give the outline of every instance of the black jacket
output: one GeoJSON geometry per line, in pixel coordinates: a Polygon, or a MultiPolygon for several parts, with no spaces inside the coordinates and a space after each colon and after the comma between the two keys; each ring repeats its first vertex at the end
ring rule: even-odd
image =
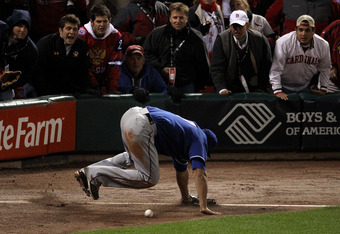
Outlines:
{"type": "MultiPolygon", "coordinates": [[[[32,77],[36,75],[36,71],[38,63],[38,51],[36,46],[32,40],[28,36],[23,40],[19,40],[15,43],[8,46],[8,38],[3,38],[1,45],[0,65],[3,70],[5,66],[9,66],[9,71],[21,71],[22,73],[19,80],[9,88],[16,88],[24,85],[32,80],[32,77]]],[[[11,31],[13,28],[19,21],[26,22],[29,30],[30,26],[30,17],[28,11],[15,9],[13,12],[12,16],[7,19],[7,23],[10,28],[11,31]]]]}
{"type": "Polygon", "coordinates": [[[39,53],[39,67],[37,80],[35,80],[34,85],[39,95],[70,94],[81,93],[85,93],[90,86],[90,81],[88,67],[87,47],[85,42],[78,38],[77,38],[68,55],[66,55],[66,50],[63,39],[59,36],[59,33],[51,34],[44,37],[37,42],[37,45],[39,53]]]}
{"type": "MultiPolygon", "coordinates": [[[[162,26],[158,27],[149,34],[146,39],[143,46],[145,50],[146,58],[150,64],[158,70],[162,75],[161,70],[165,67],[170,67],[171,53],[170,39],[172,35],[174,39],[174,48],[177,48],[184,39],[185,41],[177,52],[174,57],[174,61],[176,68],[176,76],[175,87],[182,87],[189,84],[194,83],[196,91],[203,89],[206,84],[211,84],[209,73],[209,65],[207,49],[203,40],[201,33],[196,30],[189,27],[189,26],[180,32],[176,32],[170,24],[162,26]]],[[[165,81],[168,82],[168,77],[164,77],[165,81]]]]}

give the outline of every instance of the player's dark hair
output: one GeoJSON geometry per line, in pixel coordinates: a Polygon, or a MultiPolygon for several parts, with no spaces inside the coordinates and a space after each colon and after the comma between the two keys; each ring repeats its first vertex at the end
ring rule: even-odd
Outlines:
{"type": "Polygon", "coordinates": [[[181,2],[174,2],[176,3],[172,3],[169,7],[170,16],[172,11],[177,11],[182,12],[187,16],[189,16],[189,7],[185,4],[181,2]]]}
{"type": "Polygon", "coordinates": [[[89,15],[89,17],[93,22],[97,16],[107,16],[110,21],[111,19],[111,13],[109,9],[105,5],[101,4],[95,4],[91,9],[89,15]]]}
{"type": "Polygon", "coordinates": [[[63,29],[64,28],[66,23],[75,24],[79,27],[80,25],[80,21],[78,17],[73,14],[68,14],[64,16],[60,19],[59,24],[59,28],[63,29]]]}

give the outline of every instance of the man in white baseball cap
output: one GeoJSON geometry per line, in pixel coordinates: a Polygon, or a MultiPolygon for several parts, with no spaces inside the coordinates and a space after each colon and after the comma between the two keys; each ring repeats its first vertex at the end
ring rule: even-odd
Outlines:
{"type": "Polygon", "coordinates": [[[269,92],[269,71],[271,64],[271,51],[268,39],[258,32],[249,29],[250,25],[248,16],[243,10],[235,10],[230,16],[230,28],[219,34],[215,41],[212,54],[211,74],[215,86],[218,93],[222,95],[228,95],[232,93],[251,92],[269,92]]]}
{"type": "Polygon", "coordinates": [[[240,10],[235,10],[237,11],[233,11],[230,17],[230,28],[234,36],[237,40],[237,44],[238,43],[242,46],[246,41],[246,33],[249,27],[250,27],[249,20],[248,16],[247,15],[244,11],[240,10]]]}
{"type": "Polygon", "coordinates": [[[234,10],[230,16],[230,26],[234,24],[238,24],[242,26],[244,26],[248,21],[249,23],[249,19],[246,13],[242,10],[236,10],[235,12],[234,10]]]}
{"type": "Polygon", "coordinates": [[[315,28],[315,24],[314,20],[311,16],[307,15],[301,15],[297,20],[296,26],[298,27],[301,26],[308,26],[314,28],[315,28]]]}

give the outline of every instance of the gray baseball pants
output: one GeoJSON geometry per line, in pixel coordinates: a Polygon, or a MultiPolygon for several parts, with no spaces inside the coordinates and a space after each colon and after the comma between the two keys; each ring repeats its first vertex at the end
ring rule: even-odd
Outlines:
{"type": "Polygon", "coordinates": [[[122,116],[120,124],[123,143],[126,151],[111,158],[108,158],[88,166],[82,169],[90,182],[98,187],[101,185],[107,187],[135,188],[135,189],[152,187],[158,183],[159,177],[159,165],[157,149],[154,144],[154,138],[157,133],[156,125],[154,124],[148,111],[146,108],[136,107],[131,108],[122,116]]]}

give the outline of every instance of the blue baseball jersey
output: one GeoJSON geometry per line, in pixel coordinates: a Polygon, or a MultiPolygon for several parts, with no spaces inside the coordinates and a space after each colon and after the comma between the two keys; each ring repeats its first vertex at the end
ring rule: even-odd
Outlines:
{"type": "Polygon", "coordinates": [[[207,142],[207,136],[197,124],[196,122],[185,119],[168,111],[165,111],[155,107],[147,106],[147,108],[157,128],[157,134],[155,138],[155,145],[158,151],[158,153],[170,156],[178,162],[185,163],[191,160],[194,169],[194,162],[196,160],[195,167],[205,169],[204,165],[207,159],[207,151],[208,147],[207,142]]]}

